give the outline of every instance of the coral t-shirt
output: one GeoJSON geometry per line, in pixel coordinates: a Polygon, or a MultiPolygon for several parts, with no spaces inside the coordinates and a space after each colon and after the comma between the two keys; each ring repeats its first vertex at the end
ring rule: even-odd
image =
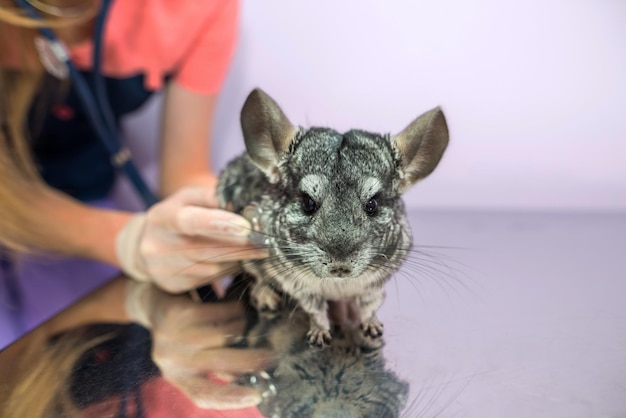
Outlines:
{"type": "MultiPolygon", "coordinates": [[[[116,0],[110,7],[103,38],[102,74],[116,78],[125,78],[140,74],[145,74],[145,88],[150,91],[160,90],[166,76],[172,76],[177,83],[193,91],[210,94],[217,93],[223,82],[235,46],[239,0],[116,0]]],[[[72,60],[79,69],[91,70],[93,41],[88,41],[74,46],[70,50],[72,60]]]]}
{"type": "MultiPolygon", "coordinates": [[[[162,88],[165,76],[171,76],[184,87],[197,92],[211,94],[217,92],[222,84],[235,47],[239,9],[239,0],[117,0],[112,2],[105,25],[103,44],[103,75],[118,78],[126,78],[140,74],[146,74],[145,88],[151,92],[162,88]]],[[[24,44],[15,41],[22,38],[18,28],[8,25],[4,25],[0,42],[0,67],[19,69],[28,66],[34,56],[23,53],[24,44]]],[[[82,70],[92,70],[93,39],[69,47],[70,56],[77,67],[82,70]]]]}

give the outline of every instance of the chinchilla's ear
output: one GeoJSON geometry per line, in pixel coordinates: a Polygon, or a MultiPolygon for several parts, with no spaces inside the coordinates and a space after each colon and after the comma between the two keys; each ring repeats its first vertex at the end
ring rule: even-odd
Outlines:
{"type": "Polygon", "coordinates": [[[241,124],[247,151],[254,163],[272,179],[275,178],[276,166],[281,153],[286,152],[297,130],[286,117],[276,102],[262,90],[257,88],[250,93],[243,106],[241,113],[241,124]]]}
{"type": "Polygon", "coordinates": [[[441,109],[437,107],[421,115],[406,127],[403,131],[392,138],[401,160],[402,165],[400,169],[401,180],[400,191],[404,191],[413,184],[429,175],[436,168],[447,146],[449,137],[447,125],[444,114],[441,109]]]}

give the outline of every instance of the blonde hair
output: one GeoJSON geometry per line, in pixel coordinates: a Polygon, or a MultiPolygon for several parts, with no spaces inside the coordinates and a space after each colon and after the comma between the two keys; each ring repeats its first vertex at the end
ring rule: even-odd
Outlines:
{"type": "Polygon", "coordinates": [[[75,417],[83,416],[72,399],[70,388],[73,374],[81,357],[89,350],[115,337],[113,332],[95,337],[85,335],[86,328],[79,328],[70,331],[53,341],[40,341],[40,344],[31,344],[17,360],[19,364],[19,375],[16,380],[7,391],[0,418],[26,417],[30,418],[75,417]]]}
{"type": "Polygon", "coordinates": [[[0,2],[0,21],[5,22],[18,27],[27,28],[38,28],[42,27],[57,28],[64,28],[83,23],[96,15],[100,6],[100,1],[96,0],[80,0],[72,2],[67,0],[57,0],[52,2],[39,0],[27,0],[28,3],[40,12],[42,19],[34,19],[30,17],[20,8],[15,6],[14,2],[10,2],[6,3],[0,2]],[[55,14],[55,10],[59,12],[55,14]]]}
{"type": "MultiPolygon", "coordinates": [[[[36,56],[34,45],[35,29],[44,26],[60,29],[68,29],[91,20],[99,11],[99,0],[82,0],[83,7],[71,9],[80,10],[66,17],[52,16],[42,13],[42,21],[27,17],[22,10],[15,7],[12,2],[0,1],[0,42],[15,42],[13,35],[16,31],[19,35],[17,40],[25,46],[19,49],[21,66],[17,68],[8,65],[12,58],[2,54],[8,54],[7,49],[0,47],[0,246],[13,250],[22,251],[35,248],[47,249],[49,239],[35,225],[34,220],[42,215],[35,210],[34,202],[45,186],[39,175],[31,155],[27,127],[27,116],[35,95],[41,87],[44,71],[36,56]],[[11,40],[7,41],[6,34],[11,34],[11,40]]],[[[48,6],[61,10],[68,4],[77,3],[64,0],[57,0],[48,6]]],[[[31,1],[33,5],[41,7],[47,3],[31,1]]]]}
{"type": "MultiPolygon", "coordinates": [[[[80,0],[89,7],[81,8],[81,13],[67,17],[44,16],[44,20],[35,20],[27,17],[10,2],[0,0],[0,248],[21,252],[50,248],[50,236],[42,234],[35,221],[43,215],[38,213],[34,204],[46,187],[39,175],[31,155],[27,127],[29,110],[43,81],[44,70],[36,57],[34,46],[35,28],[43,26],[55,28],[69,28],[91,20],[99,10],[99,0],[80,0]],[[24,47],[19,49],[21,66],[17,68],[6,65],[10,57],[3,56],[8,48],[2,48],[3,35],[11,34],[9,42],[15,42],[14,32],[20,35],[16,38],[24,47]]],[[[54,416],[80,416],[79,411],[72,402],[68,385],[69,379],[80,356],[90,348],[110,338],[110,335],[84,339],[80,332],[70,333],[51,344],[33,344],[19,359],[19,376],[10,388],[0,414],[0,418],[26,417],[39,418],[54,416]]],[[[68,0],[56,0],[55,8],[62,6],[68,0]]]]}

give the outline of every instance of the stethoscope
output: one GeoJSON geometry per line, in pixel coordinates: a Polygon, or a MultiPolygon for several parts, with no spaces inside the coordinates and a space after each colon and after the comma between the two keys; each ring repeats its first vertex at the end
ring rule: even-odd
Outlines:
{"type": "MultiPolygon", "coordinates": [[[[140,196],[146,207],[149,207],[158,201],[143,179],[132,160],[130,151],[120,141],[120,136],[106,92],[103,75],[101,73],[102,39],[105,23],[111,0],[103,0],[96,22],[94,43],[93,62],[94,91],[92,92],[84,78],[71,61],[67,48],[61,43],[50,28],[43,27],[37,29],[42,37],[36,38],[36,46],[43,64],[47,71],[58,78],[70,78],[83,105],[88,118],[98,138],[109,152],[113,166],[125,173],[140,196]]],[[[41,20],[42,17],[37,9],[26,0],[15,0],[30,18],[41,20]]]]}

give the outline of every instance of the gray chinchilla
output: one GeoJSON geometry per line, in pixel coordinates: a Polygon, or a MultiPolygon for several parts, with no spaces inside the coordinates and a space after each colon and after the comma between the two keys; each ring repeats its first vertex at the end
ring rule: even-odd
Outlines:
{"type": "Polygon", "coordinates": [[[448,144],[448,129],[443,112],[438,107],[421,115],[397,135],[383,135],[357,130],[340,133],[328,128],[303,128],[292,125],[275,101],[260,89],[254,89],[248,97],[241,112],[241,123],[247,152],[230,163],[221,175],[217,193],[222,207],[230,206],[239,213],[251,202],[258,203],[260,223],[270,255],[267,259],[243,262],[243,269],[257,279],[251,290],[251,299],[260,312],[272,312],[278,309],[282,296],[292,297],[310,317],[310,329],[306,337],[312,346],[321,347],[330,343],[331,335],[327,309],[329,300],[350,300],[358,310],[361,327],[366,336],[381,337],[383,327],[376,317],[376,311],[384,300],[384,284],[401,265],[410,250],[412,239],[401,195],[413,184],[429,175],[438,164],[448,144]]]}

